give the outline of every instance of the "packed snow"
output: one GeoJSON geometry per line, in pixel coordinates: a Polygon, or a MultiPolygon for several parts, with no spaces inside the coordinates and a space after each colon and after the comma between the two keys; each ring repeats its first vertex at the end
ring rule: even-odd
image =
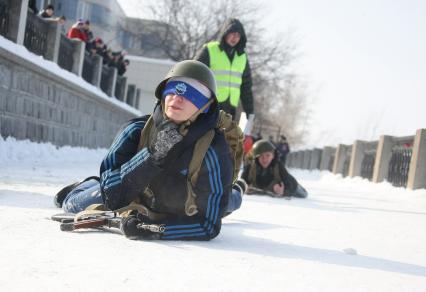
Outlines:
{"type": "Polygon", "coordinates": [[[84,230],[76,232],[61,232],[58,223],[50,220],[50,216],[61,211],[53,206],[53,195],[65,185],[98,173],[99,164],[107,149],[59,148],[49,144],[41,144],[0,137],[0,260],[0,291],[113,291],[117,289],[131,291],[426,291],[426,189],[413,191],[392,187],[389,183],[374,184],[360,178],[350,179],[326,172],[290,170],[311,195],[307,199],[286,200],[253,195],[244,197],[242,208],[224,219],[221,233],[215,240],[205,242],[165,241],[131,241],[119,234],[97,230],[84,230]]]}

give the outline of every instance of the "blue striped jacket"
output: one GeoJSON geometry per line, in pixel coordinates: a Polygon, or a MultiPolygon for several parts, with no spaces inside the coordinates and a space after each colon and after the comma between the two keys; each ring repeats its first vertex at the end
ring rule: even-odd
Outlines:
{"type": "MultiPolygon", "coordinates": [[[[210,112],[206,114],[201,114],[190,127],[188,133],[168,157],[164,166],[157,166],[146,147],[137,152],[141,131],[147,122],[148,116],[132,120],[124,126],[115,139],[101,165],[100,174],[101,191],[106,205],[111,209],[115,209],[125,206],[139,196],[145,205],[153,211],[162,213],[167,215],[164,221],[154,223],[165,224],[165,232],[161,235],[160,239],[195,240],[208,240],[217,236],[221,228],[221,219],[225,210],[231,190],[232,174],[233,169],[228,145],[222,133],[217,132],[204,158],[194,190],[197,196],[196,201],[199,212],[193,216],[186,216],[184,206],[187,194],[187,179],[188,165],[191,160],[195,142],[208,130],[215,127],[217,118],[217,112],[210,112]],[[149,198],[141,195],[148,186],[154,195],[149,198]]],[[[154,113],[154,122],[156,126],[162,119],[161,108],[157,107],[154,113]]]]}

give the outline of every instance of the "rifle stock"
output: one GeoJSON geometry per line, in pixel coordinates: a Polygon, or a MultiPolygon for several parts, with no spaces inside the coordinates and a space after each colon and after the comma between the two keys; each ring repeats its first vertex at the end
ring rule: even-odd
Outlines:
{"type": "Polygon", "coordinates": [[[59,228],[63,231],[74,231],[74,230],[87,228],[106,227],[120,228],[121,220],[122,219],[118,217],[112,218],[100,217],[100,218],[81,220],[81,221],[66,223],[62,223],[59,228]]]}

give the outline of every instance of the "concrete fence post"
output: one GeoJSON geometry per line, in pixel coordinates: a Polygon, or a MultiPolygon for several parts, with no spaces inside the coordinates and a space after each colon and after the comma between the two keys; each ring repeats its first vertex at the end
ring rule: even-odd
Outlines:
{"type": "Polygon", "coordinates": [[[393,139],[391,136],[383,135],[380,138],[378,145],[375,162],[374,166],[373,177],[373,182],[378,183],[382,181],[387,178],[389,167],[389,163],[392,155],[393,139]]]}
{"type": "Polygon", "coordinates": [[[129,84],[125,102],[128,104],[132,106],[134,104],[136,97],[136,85],[132,84],[129,84]]]}
{"type": "Polygon", "coordinates": [[[327,147],[324,147],[322,152],[320,164],[319,169],[322,170],[329,170],[329,165],[333,155],[335,153],[336,149],[333,147],[325,146],[327,147]]]}
{"type": "Polygon", "coordinates": [[[333,166],[333,171],[331,171],[335,174],[343,174],[344,170],[344,165],[346,157],[347,148],[348,146],[343,144],[339,144],[337,147],[335,154],[335,158],[333,166]]]}
{"type": "Polygon", "coordinates": [[[83,68],[85,53],[85,43],[81,41],[77,40],[73,40],[75,43],[75,49],[73,55],[73,60],[74,60],[73,64],[72,73],[76,74],[78,76],[82,76],[82,72],[83,68]]]}
{"type": "Polygon", "coordinates": [[[348,175],[351,177],[361,176],[361,168],[363,159],[365,154],[366,142],[360,140],[356,140],[354,143],[352,148],[352,152],[350,160],[349,171],[348,175]]]}
{"type": "Polygon", "coordinates": [[[60,47],[61,35],[61,29],[59,24],[55,23],[49,23],[49,27],[47,37],[47,44],[46,59],[55,62],[53,63],[58,63],[59,51],[60,47]]]}
{"type": "Polygon", "coordinates": [[[28,0],[12,0],[14,1],[9,1],[10,5],[9,29],[8,35],[10,39],[14,42],[20,45],[24,45],[24,41],[26,26],[28,10],[28,0]]]}
{"type": "Polygon", "coordinates": [[[316,148],[311,151],[311,158],[309,168],[310,170],[319,169],[321,158],[322,150],[320,149],[316,148]]]}
{"type": "Polygon", "coordinates": [[[407,188],[411,189],[426,188],[426,129],[420,129],[416,131],[416,135],[414,140],[413,151],[410,163],[409,171],[408,175],[407,188]]]}
{"type": "Polygon", "coordinates": [[[94,64],[92,80],[92,84],[98,88],[100,88],[101,81],[102,75],[103,59],[100,55],[97,55],[93,56],[94,60],[94,64]]]}
{"type": "Polygon", "coordinates": [[[118,73],[117,68],[113,67],[111,67],[112,73],[109,77],[110,78],[109,87],[108,85],[107,95],[111,97],[112,97],[115,95],[115,91],[117,79],[118,73]]]}
{"type": "Polygon", "coordinates": [[[302,168],[305,169],[309,169],[310,165],[311,157],[311,150],[305,150],[304,153],[303,163],[302,168]]]}
{"type": "Polygon", "coordinates": [[[127,95],[128,85],[128,80],[126,76],[125,79],[123,86],[122,84],[122,93],[121,100],[124,101],[127,95]]]}
{"type": "Polygon", "coordinates": [[[135,103],[134,107],[137,109],[139,109],[140,101],[141,90],[142,89],[138,88],[136,90],[136,96],[135,103]]]}

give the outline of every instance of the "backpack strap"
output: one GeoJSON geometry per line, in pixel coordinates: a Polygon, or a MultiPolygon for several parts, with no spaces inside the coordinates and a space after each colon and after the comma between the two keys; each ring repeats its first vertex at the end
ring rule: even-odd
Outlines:
{"type": "Polygon", "coordinates": [[[195,145],[191,161],[190,161],[188,169],[187,190],[188,190],[187,197],[185,204],[185,213],[189,216],[195,215],[198,211],[197,206],[195,201],[196,195],[193,189],[197,183],[198,177],[199,172],[206,153],[208,150],[215,135],[215,130],[211,129],[205,133],[202,137],[198,139],[195,145]]]}
{"type": "Polygon", "coordinates": [[[217,128],[221,130],[224,135],[230,151],[232,157],[233,167],[233,177],[232,182],[234,183],[238,178],[238,174],[241,166],[243,162],[243,155],[244,157],[243,146],[244,136],[243,132],[236,122],[233,119],[231,115],[220,109],[217,128]]]}
{"type": "Polygon", "coordinates": [[[252,158],[249,163],[250,163],[248,178],[249,184],[253,185],[253,186],[257,187],[257,185],[256,181],[257,173],[256,161],[254,157],[252,157],[252,158]]]}
{"type": "Polygon", "coordinates": [[[146,122],[144,127],[141,131],[141,134],[137,150],[138,152],[143,148],[148,146],[150,142],[151,136],[151,130],[153,127],[154,122],[153,119],[152,114],[146,122]]]}

